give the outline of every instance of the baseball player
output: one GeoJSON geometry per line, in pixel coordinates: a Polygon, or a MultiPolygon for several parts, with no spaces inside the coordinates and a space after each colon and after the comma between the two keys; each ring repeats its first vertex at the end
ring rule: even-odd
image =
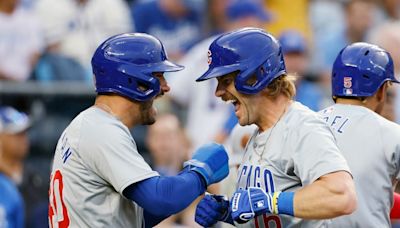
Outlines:
{"type": "Polygon", "coordinates": [[[387,89],[393,83],[399,83],[394,74],[393,62],[389,53],[380,47],[367,43],[354,43],[344,48],[337,57],[334,63],[332,73],[332,95],[336,104],[321,111],[324,119],[332,128],[338,144],[352,171],[359,201],[359,206],[353,214],[334,219],[331,227],[391,227],[389,215],[393,202],[393,185],[400,177],[400,126],[386,119],[379,115],[385,102],[387,89]]]}
{"type": "Polygon", "coordinates": [[[208,185],[218,182],[228,175],[228,157],[223,147],[217,144],[209,144],[199,148],[193,155],[192,159],[184,164],[184,170],[175,176],[163,177],[149,167],[137,150],[136,144],[128,129],[140,124],[149,125],[155,122],[156,109],[152,106],[154,100],[170,90],[162,73],[182,70],[181,66],[168,61],[162,42],[152,36],[140,33],[128,33],[111,37],[98,47],[92,59],[97,95],[94,105],[79,114],[62,133],[56,148],[52,170],[49,194],[49,222],[51,227],[152,227],[165,218],[183,209],[204,192],[208,185]]]}
{"type": "Polygon", "coordinates": [[[246,147],[244,156],[238,172],[237,189],[230,202],[214,195],[208,195],[198,204],[195,219],[200,225],[209,226],[219,220],[245,227],[323,227],[329,224],[330,220],[322,220],[352,213],[356,206],[356,198],[353,181],[346,161],[340,153],[330,129],[317,114],[301,104],[292,100],[295,93],[295,87],[286,72],[280,45],[275,38],[263,30],[252,28],[246,28],[221,35],[211,44],[209,50],[209,69],[197,80],[201,81],[217,77],[218,84],[215,94],[223,100],[234,105],[239,124],[243,126],[253,124],[258,126],[246,147]]]}

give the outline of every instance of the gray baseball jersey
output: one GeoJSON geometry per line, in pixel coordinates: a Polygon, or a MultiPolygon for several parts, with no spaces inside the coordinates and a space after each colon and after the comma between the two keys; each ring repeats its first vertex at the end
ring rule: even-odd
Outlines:
{"type": "MultiPolygon", "coordinates": [[[[334,136],[329,128],[317,114],[301,104],[297,102],[293,102],[286,113],[280,119],[275,126],[264,132],[260,133],[256,130],[246,147],[244,158],[239,170],[237,186],[239,188],[245,189],[250,186],[263,188],[266,192],[283,191],[295,191],[304,186],[312,183],[320,177],[326,174],[343,170],[349,172],[348,166],[344,158],[341,154],[335,142],[334,136]]],[[[330,220],[305,220],[286,215],[261,215],[243,225],[236,224],[239,227],[278,227],[325,227],[330,224],[330,220]]]]}
{"type": "Polygon", "coordinates": [[[396,183],[400,175],[400,126],[392,122],[385,119],[374,112],[362,106],[336,104],[321,111],[322,116],[332,128],[337,140],[338,145],[351,168],[354,179],[358,201],[357,210],[350,215],[340,217],[332,220],[333,227],[391,227],[389,215],[393,202],[393,183],[396,183]]]}
{"type": "Polygon", "coordinates": [[[50,204],[49,215],[50,227],[99,227],[143,227],[143,210],[135,203],[123,197],[121,192],[131,184],[159,174],[152,170],[137,151],[136,145],[127,127],[115,117],[104,111],[93,106],[79,114],[64,131],[58,142],[54,156],[49,195],[50,204]]]}

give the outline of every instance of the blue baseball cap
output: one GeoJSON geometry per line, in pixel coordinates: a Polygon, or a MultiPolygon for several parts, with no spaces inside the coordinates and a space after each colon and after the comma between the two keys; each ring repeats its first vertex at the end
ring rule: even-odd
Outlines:
{"type": "Polygon", "coordinates": [[[225,11],[225,12],[229,21],[234,21],[244,17],[250,16],[254,16],[258,18],[262,21],[269,21],[271,18],[271,16],[260,2],[253,0],[233,0],[227,7],[225,11]]]}
{"type": "Polygon", "coordinates": [[[30,120],[26,114],[22,112],[20,112],[13,108],[8,106],[0,106],[0,133],[15,134],[17,134],[26,130],[31,126],[30,120]]]}
{"type": "Polygon", "coordinates": [[[306,51],[307,47],[306,48],[307,45],[305,40],[303,36],[300,32],[293,30],[288,30],[286,31],[285,31],[280,35],[278,39],[281,45],[283,53],[303,53],[306,51]]]}

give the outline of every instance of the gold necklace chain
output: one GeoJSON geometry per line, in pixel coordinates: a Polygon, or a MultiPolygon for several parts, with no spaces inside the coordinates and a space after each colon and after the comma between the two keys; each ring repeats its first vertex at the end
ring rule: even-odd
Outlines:
{"type": "MultiPolygon", "coordinates": [[[[262,151],[260,155],[259,156],[258,162],[260,165],[263,157],[263,155],[264,153],[270,138],[272,136],[273,132],[273,131],[275,128],[275,127],[281,119],[286,112],[288,105],[289,104],[286,104],[284,109],[283,111],[276,122],[274,124],[272,127],[270,132],[265,141],[265,143],[262,151]]],[[[258,153],[257,154],[258,156],[258,153]]]]}

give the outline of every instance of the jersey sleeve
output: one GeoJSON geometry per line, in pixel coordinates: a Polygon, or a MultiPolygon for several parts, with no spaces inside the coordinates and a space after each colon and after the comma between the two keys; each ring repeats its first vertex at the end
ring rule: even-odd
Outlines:
{"type": "Polygon", "coordinates": [[[384,149],[385,156],[388,162],[389,166],[391,166],[395,176],[396,180],[400,180],[400,129],[399,125],[393,122],[386,122],[381,121],[380,126],[380,135],[382,143],[382,146],[384,149]]]}
{"type": "Polygon", "coordinates": [[[136,145],[127,128],[126,128],[121,125],[114,124],[103,129],[97,128],[93,128],[89,129],[85,132],[84,137],[80,139],[80,148],[82,158],[92,171],[114,187],[114,189],[122,194],[124,189],[131,184],[158,175],[158,173],[153,171],[138,152],[136,145]]]}
{"type": "Polygon", "coordinates": [[[297,131],[298,139],[294,149],[295,153],[294,159],[295,171],[300,178],[303,184],[310,184],[322,176],[337,171],[346,171],[351,174],[347,163],[337,146],[333,134],[327,125],[321,121],[317,121],[312,124],[309,129],[300,129],[297,131]]]}

